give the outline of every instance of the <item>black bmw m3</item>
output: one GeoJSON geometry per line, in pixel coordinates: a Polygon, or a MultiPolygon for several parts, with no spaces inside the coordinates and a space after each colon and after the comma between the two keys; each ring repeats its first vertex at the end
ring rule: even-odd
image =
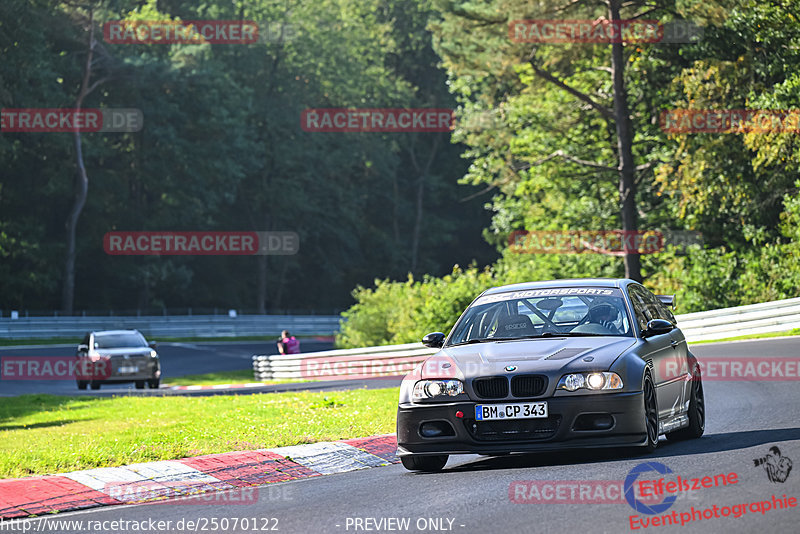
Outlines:
{"type": "Polygon", "coordinates": [[[443,468],[450,454],[499,454],[573,448],[638,447],[647,452],[654,450],[662,433],[669,439],[690,439],[702,436],[705,424],[704,398],[699,365],[691,353],[670,309],[674,304],[674,296],[655,296],[643,286],[629,279],[586,279],[525,283],[493,288],[482,293],[468,307],[447,336],[439,332],[426,335],[423,344],[441,349],[404,378],[401,387],[397,420],[398,455],[408,470],[435,471],[443,468]]]}

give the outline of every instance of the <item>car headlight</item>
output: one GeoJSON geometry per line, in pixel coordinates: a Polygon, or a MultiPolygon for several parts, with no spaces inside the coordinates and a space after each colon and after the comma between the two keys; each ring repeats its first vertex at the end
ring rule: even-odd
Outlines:
{"type": "Polygon", "coordinates": [[[575,391],[582,388],[592,390],[617,390],[623,388],[623,383],[621,378],[616,373],[610,372],[594,372],[590,373],[576,373],[563,376],[558,385],[557,389],[563,389],[569,391],[575,391]]]}
{"type": "Polygon", "coordinates": [[[415,384],[412,395],[412,400],[422,400],[449,396],[453,397],[463,393],[463,383],[459,380],[421,380],[415,384]]]}
{"type": "Polygon", "coordinates": [[[150,353],[150,357],[152,358],[156,358],[158,355],[156,351],[155,350],[151,350],[150,353]]]}

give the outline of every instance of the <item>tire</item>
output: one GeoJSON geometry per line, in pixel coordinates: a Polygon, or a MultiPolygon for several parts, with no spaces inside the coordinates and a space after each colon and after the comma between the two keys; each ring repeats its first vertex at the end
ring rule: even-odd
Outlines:
{"type": "Polygon", "coordinates": [[[79,390],[86,390],[88,385],[88,381],[82,380],[78,380],[77,382],[77,386],[79,390]]]}
{"type": "Polygon", "coordinates": [[[645,416],[645,425],[647,437],[647,442],[644,446],[640,447],[640,452],[645,453],[651,453],[657,449],[659,436],[658,419],[658,409],[656,392],[651,379],[649,375],[646,374],[643,385],[644,408],[645,416]]]}
{"type": "Polygon", "coordinates": [[[160,386],[160,378],[154,378],[156,379],[149,380],[148,383],[148,387],[151,389],[158,389],[160,386]]]}
{"type": "Polygon", "coordinates": [[[689,426],[685,428],[666,434],[667,439],[671,441],[679,441],[698,438],[703,435],[705,427],[705,404],[704,395],[700,370],[696,369],[692,382],[690,401],[688,410],[689,426]]]}
{"type": "Polygon", "coordinates": [[[441,471],[447,462],[448,458],[448,455],[436,455],[434,456],[405,456],[401,457],[401,462],[406,469],[412,471],[435,472],[441,471]]]}
{"type": "Polygon", "coordinates": [[[144,389],[145,385],[145,381],[141,380],[137,380],[136,382],[135,380],[135,388],[138,389],[144,389]]]}
{"type": "Polygon", "coordinates": [[[90,382],[90,386],[92,390],[99,390],[101,386],[102,385],[98,382],[90,382]]]}

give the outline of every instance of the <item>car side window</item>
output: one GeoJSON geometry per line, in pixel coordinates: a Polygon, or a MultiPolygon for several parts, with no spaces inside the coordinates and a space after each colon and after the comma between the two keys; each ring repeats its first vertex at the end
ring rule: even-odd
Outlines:
{"type": "Polygon", "coordinates": [[[674,316],[667,306],[660,301],[655,295],[650,292],[645,290],[644,293],[646,300],[648,303],[648,309],[650,309],[656,314],[658,318],[666,320],[672,323],[673,325],[676,324],[676,320],[674,316]]]}
{"type": "Polygon", "coordinates": [[[638,287],[636,286],[628,286],[628,293],[633,307],[635,319],[638,324],[641,332],[645,329],[648,321],[650,321],[646,303],[638,287]]]}

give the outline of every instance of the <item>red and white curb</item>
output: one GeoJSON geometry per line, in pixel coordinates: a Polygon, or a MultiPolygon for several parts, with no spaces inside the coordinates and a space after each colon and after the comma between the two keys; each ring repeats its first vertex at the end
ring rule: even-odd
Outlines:
{"type": "Polygon", "coordinates": [[[370,437],[276,448],[215,454],[181,459],[77,471],[55,475],[0,480],[0,518],[7,519],[101,506],[149,502],[178,503],[191,503],[192,499],[176,501],[170,499],[174,497],[194,496],[213,491],[247,488],[303,478],[339,473],[399,463],[396,453],[396,438],[394,433],[370,437]]]}

